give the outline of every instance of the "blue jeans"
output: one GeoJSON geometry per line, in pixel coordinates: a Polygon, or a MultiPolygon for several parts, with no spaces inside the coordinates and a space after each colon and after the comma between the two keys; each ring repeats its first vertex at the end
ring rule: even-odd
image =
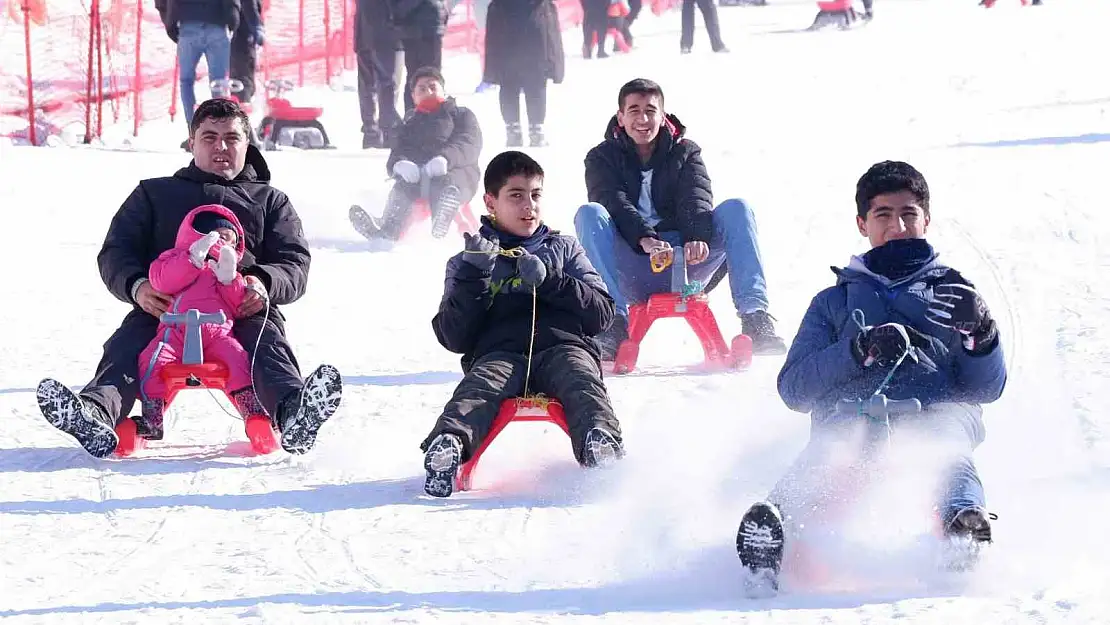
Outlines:
{"type": "MultiPolygon", "coordinates": [[[[710,250],[708,259],[700,264],[687,267],[688,280],[707,283],[721,264],[727,262],[732,299],[738,313],[745,314],[760,310],[768,310],[766,284],[757,239],[757,230],[753,212],[742,199],[728,199],[717,206],[713,213],[714,235],[708,243],[710,250]]],[[[645,302],[650,295],[670,291],[670,268],[657,274],[652,272],[648,256],[627,243],[617,230],[606,209],[598,203],[588,203],[578,209],[574,221],[577,235],[589,259],[600,274],[616,304],[617,312],[627,316],[628,304],[645,302]]],[[[685,243],[678,231],[659,232],[660,238],[675,246],[685,243]]]]}
{"type": "MultiPolygon", "coordinates": [[[[883,478],[871,461],[879,446],[887,445],[885,425],[851,419],[813,424],[809,443],[786,473],[773,488],[769,500],[780,508],[784,516],[801,524],[815,516],[819,526],[822,516],[846,501],[855,501],[854,493],[883,478]],[[853,463],[864,472],[859,474],[844,471],[845,463],[853,463]]],[[[929,444],[931,457],[942,466],[939,487],[934,496],[942,520],[946,525],[963,509],[971,507],[985,508],[985,492],[971,453],[985,438],[985,428],[982,421],[982,409],[979,405],[962,403],[942,403],[929,406],[922,414],[891,419],[892,440],[886,453],[898,456],[899,434],[907,434],[909,440],[929,444]]]]}
{"type": "MultiPolygon", "coordinates": [[[[185,22],[180,24],[177,48],[178,56],[181,100],[187,125],[191,124],[196,103],[196,97],[194,89],[197,76],[196,70],[202,56],[206,59],[210,81],[220,80],[226,86],[230,62],[230,36],[227,28],[219,25],[199,22],[185,22]]],[[[213,90],[213,97],[228,96],[230,92],[227,88],[223,90],[213,90]]]]}

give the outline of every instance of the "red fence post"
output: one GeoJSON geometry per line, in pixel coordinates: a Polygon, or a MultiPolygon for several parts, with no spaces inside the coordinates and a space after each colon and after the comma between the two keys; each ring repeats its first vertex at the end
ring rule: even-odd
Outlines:
{"type": "Polygon", "coordinates": [[[304,62],[305,51],[304,46],[304,26],[305,0],[299,0],[298,38],[298,74],[299,86],[303,88],[305,75],[304,62]]]}
{"type": "Polygon", "coordinates": [[[99,5],[99,0],[92,0],[92,9],[95,15],[95,19],[97,56],[97,137],[101,137],[103,129],[103,60],[102,56],[103,46],[99,5]]]}
{"type": "Polygon", "coordinates": [[[324,28],[325,34],[324,39],[325,47],[324,51],[325,57],[325,84],[330,83],[330,79],[332,75],[332,62],[330,46],[331,42],[330,31],[330,0],[323,0],[324,4],[324,28]]]}
{"type": "Polygon", "coordinates": [[[33,78],[32,67],[32,53],[30,21],[31,23],[29,0],[21,0],[21,8],[24,18],[25,53],[26,59],[26,83],[28,106],[29,138],[32,146],[37,145],[37,135],[36,128],[33,78]]]}
{"type": "Polygon", "coordinates": [[[88,144],[91,143],[92,133],[92,113],[93,57],[94,35],[94,18],[96,6],[95,2],[90,6],[89,19],[89,36],[87,58],[86,91],[85,104],[86,109],[85,122],[85,132],[84,143],[88,144]]]}
{"type": "Polygon", "coordinates": [[[137,28],[136,33],[135,56],[135,74],[133,86],[134,90],[134,121],[133,136],[138,136],[140,123],[142,118],[142,107],[141,96],[143,88],[141,61],[142,28],[143,20],[143,2],[140,0],[137,4],[136,22],[137,28]]]}

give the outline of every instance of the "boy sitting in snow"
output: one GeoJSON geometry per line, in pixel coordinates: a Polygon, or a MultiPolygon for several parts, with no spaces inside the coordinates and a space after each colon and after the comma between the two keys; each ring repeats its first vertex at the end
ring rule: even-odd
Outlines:
{"type": "Polygon", "coordinates": [[[867,453],[859,436],[868,418],[836,412],[836,401],[864,399],[879,389],[891,400],[919,399],[922,413],[890,417],[892,432],[915,431],[944,446],[945,473],[936,502],[945,535],[968,536],[976,542],[991,541],[991,531],[983,488],[970,454],[985,439],[981,405],[1000,398],[1007,376],[999,333],[983,298],[959,272],[938,262],[936,253],[925,238],[931,220],[929,188],[923,176],[907,163],[886,161],[872,166],[857,183],[857,227],[873,248],[836,272],[837,284],[817,293],[805,315],[778,378],[779,395],[792,410],[811,413],[814,424],[809,445],[771,493],[768,502],[755,503],[744,516],[736,543],[741,561],[753,572],[778,572],[786,539],[797,538],[808,515],[841,486],[831,472],[837,451],[849,447],[859,460],[867,453]]]}
{"type": "Polygon", "coordinates": [[[482,146],[482,136],[477,118],[471,110],[456,104],[454,98],[444,98],[444,79],[437,68],[425,67],[415,71],[411,79],[411,93],[415,106],[398,130],[396,143],[387,162],[388,173],[396,180],[381,220],[377,220],[357,207],[352,207],[350,218],[357,230],[369,239],[398,240],[416,199],[426,198],[432,213],[432,235],[439,239],[446,235],[460,206],[470,201],[477,189],[480,175],[479,158],[482,146]]]}
{"type": "Polygon", "coordinates": [[[614,316],[614,302],[576,239],[549,229],[541,220],[544,171],[538,163],[522,152],[510,151],[499,154],[486,166],[484,202],[490,215],[483,217],[479,235],[466,235],[465,250],[448,260],[444,295],[432,325],[439,342],[450,351],[463,354],[462,364],[465,375],[421,448],[425,451],[426,493],[442,498],[452,494],[456,470],[486,438],[503,400],[531,392],[544,394],[563,403],[575,457],[582,466],[591,467],[609,463],[623,455],[620,429],[602,379],[599,347],[594,337],[609,326],[614,316]]]}

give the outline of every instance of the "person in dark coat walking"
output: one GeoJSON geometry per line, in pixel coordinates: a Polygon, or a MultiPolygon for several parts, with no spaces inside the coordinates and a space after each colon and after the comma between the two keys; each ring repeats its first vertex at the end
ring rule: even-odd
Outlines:
{"type": "Polygon", "coordinates": [[[432,323],[438,341],[449,351],[462,354],[463,378],[420,448],[425,451],[426,493],[439,497],[450,496],[459,464],[470,458],[488,434],[503,400],[539,392],[563,404],[574,456],[585,467],[611,464],[623,455],[620,428],[602,379],[600,356],[594,336],[606,329],[613,317],[613,302],[576,239],[550,229],[542,223],[543,168],[526,154],[513,151],[498,154],[486,167],[484,199],[489,213],[477,235],[466,235],[465,250],[447,261],[445,293],[432,323]]]}
{"type": "Polygon", "coordinates": [[[357,85],[363,137],[362,149],[390,148],[395,140],[394,135],[402,119],[397,109],[396,98],[397,85],[396,78],[398,55],[401,47],[399,30],[393,25],[391,15],[393,0],[358,0],[356,7],[355,49],[357,65],[357,85]]]}
{"type": "Polygon", "coordinates": [[[446,235],[460,206],[472,199],[477,189],[480,175],[479,159],[482,147],[482,135],[477,118],[471,110],[458,105],[454,99],[444,97],[444,81],[440,71],[426,66],[413,73],[412,96],[417,104],[398,131],[396,143],[387,162],[387,170],[396,180],[382,219],[377,220],[357,207],[353,207],[350,217],[357,230],[369,239],[398,240],[401,235],[416,199],[423,198],[428,201],[432,214],[432,234],[437,239],[446,235]]]}
{"type": "Polygon", "coordinates": [[[492,0],[488,12],[486,25],[484,83],[500,85],[500,109],[506,128],[506,146],[519,147],[523,145],[520,109],[520,95],[524,93],[529,124],[529,138],[532,148],[547,145],[543,130],[547,105],[547,80],[560,84],[564,77],[564,52],[556,7],[551,0],[492,0]]]}
{"type": "Polygon", "coordinates": [[[683,245],[690,279],[706,283],[726,262],[733,301],[742,322],[743,333],[751,337],[756,354],[780,354],[786,351],[784,342],[776,335],[770,315],[765,278],[757,238],[754,213],[742,199],[729,199],[714,208],[710,180],[698,145],[685,136],[685,128],[675,115],[665,113],[662,89],[656,82],[639,78],[623,85],[618,96],[618,113],[608,123],[604,141],[589,151],[585,159],[585,176],[589,202],[580,208],[575,217],[576,231],[591,260],[605,280],[617,304],[617,320],[602,341],[609,358],[627,335],[628,302],[644,302],[653,294],[669,290],[671,269],[653,274],[649,258],[667,254],[672,246],[683,245]]]}
{"type": "Polygon", "coordinates": [[[683,0],[681,20],[681,39],[680,44],[682,54],[691,53],[694,39],[695,4],[701,12],[710,41],[711,49],[715,52],[729,52],[721,36],[719,17],[714,0],[683,0]]]}
{"type": "MultiPolygon", "coordinates": [[[[817,293],[805,314],[778,377],[778,392],[789,409],[810,413],[813,425],[809,444],[766,501],[753,505],[743,519],[736,544],[741,559],[750,570],[778,572],[786,541],[799,540],[804,532],[827,527],[829,501],[843,502],[843,490],[856,484],[838,468],[853,465],[881,480],[874,443],[904,433],[930,445],[929,458],[940,465],[934,500],[943,534],[969,537],[974,541],[990,541],[991,531],[983,487],[971,455],[985,437],[981,404],[999,400],[1008,378],[999,330],[981,294],[958,271],[939,262],[938,255],[925,238],[931,222],[930,191],[923,175],[906,162],[886,161],[874,165],[857,181],[855,221],[860,234],[869,240],[871,251],[853,258],[847,267],[833,270],[837,283],[817,293]],[[890,416],[887,422],[837,410],[837,401],[862,399],[880,392],[891,400],[919,399],[922,412],[890,416]]],[[[916,474],[927,474],[930,468],[914,467],[916,474]]]]}
{"type": "Polygon", "coordinates": [[[284,319],[278,306],[293,303],[305,293],[311,256],[299,217],[285,194],[270,185],[270,173],[261,152],[247,141],[248,117],[235,102],[225,99],[212,99],[198,106],[190,138],[194,160],[172,176],[141,181],[114,216],[97,259],[102,280],[114,297],[134,307],[106,343],[95,377],[77,395],[55,379],[43,379],[38,388],[38,405],[50,424],[73,437],[92,455],[103,458],[113,452],[119,440],[113,428],[130,413],[140,392],[139,355],[155,337],[161,315],[173,304],[170,297],[154,290],[147,276],[151,263],[163,252],[174,247],[182,219],[197,206],[219,203],[232,211],[242,225],[246,245],[239,268],[250,289],[235,317],[233,335],[253,356],[253,385],[258,399],[281,435],[281,446],[292,454],[306,453],[314,444],[318,430],[339,406],[342,384],[336,369],[324,364],[304,380],[284,331],[284,319]]]}
{"type": "MultiPolygon", "coordinates": [[[[442,68],[442,43],[449,12],[445,0],[389,0],[391,4],[390,22],[397,30],[401,47],[404,51],[406,83],[410,85],[417,70],[424,67],[432,67],[438,70],[442,68]]],[[[415,104],[412,98],[411,90],[405,90],[405,108],[406,112],[414,108],[415,104]]]]}
{"type": "Polygon", "coordinates": [[[235,94],[242,103],[250,103],[256,91],[255,78],[257,63],[257,48],[264,45],[265,39],[264,25],[262,19],[262,0],[241,0],[241,19],[238,27],[235,31],[230,44],[230,78],[243,84],[242,89],[235,94]]]}

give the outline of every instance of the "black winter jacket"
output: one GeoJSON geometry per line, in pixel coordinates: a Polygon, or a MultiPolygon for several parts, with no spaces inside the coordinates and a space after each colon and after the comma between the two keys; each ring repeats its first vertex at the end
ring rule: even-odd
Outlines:
{"type": "Polygon", "coordinates": [[[176,40],[178,26],[185,22],[198,22],[223,26],[234,32],[239,27],[241,6],[240,0],[155,0],[155,7],[159,12],[161,20],[172,39],[176,40]]]}
{"type": "MultiPolygon", "coordinates": [[[[465,251],[448,260],[446,272],[445,288],[438,312],[431,322],[438,341],[449,351],[463,354],[462,365],[465,373],[477,358],[494,351],[506,351],[527,355],[532,332],[533,298],[530,292],[494,293],[493,285],[501,285],[516,276],[516,260],[504,256],[498,257],[492,274],[485,274],[463,259],[465,251]]],[[[557,345],[572,344],[586,348],[600,362],[600,350],[594,337],[610,327],[615,313],[613,300],[608,294],[603,280],[590,263],[576,238],[549,230],[538,235],[530,250],[542,260],[547,268],[547,278],[537,289],[534,353],[557,345]]],[[[482,217],[481,235],[496,242],[510,236],[494,229],[487,217],[482,217]]],[[[513,247],[512,243],[501,241],[502,247],[513,247]]]]}
{"type": "Polygon", "coordinates": [[[239,269],[242,274],[257,276],[266,286],[272,304],[280,305],[294,302],[304,294],[310,265],[310,253],[300,219],[286,195],[269,184],[270,173],[261,153],[253,146],[249,146],[246,166],[237,178],[229,180],[202,171],[193,163],[170,176],[141,181],[114,216],[97,259],[102,280],[114,296],[122,301],[134,304],[129,292],[136,281],[147,276],[150,264],[164,251],[174,247],[178,229],[185,215],[197,206],[216,203],[226,206],[239,218],[245,234],[246,251],[239,269]]]}
{"type": "Polygon", "coordinates": [[[514,87],[529,84],[536,79],[551,80],[557,84],[563,82],[565,70],[565,57],[557,9],[552,0],[492,0],[489,5],[485,27],[485,62],[483,74],[483,82],[514,87]]]}
{"type": "Polygon", "coordinates": [[[469,201],[477,190],[480,177],[479,161],[483,140],[477,117],[470,109],[458,105],[453,98],[447,98],[435,112],[428,113],[412,110],[398,131],[397,142],[387,161],[387,174],[392,175],[393,166],[399,161],[408,160],[422,166],[436,156],[444,156],[448,163],[448,175],[452,184],[460,189],[462,201],[469,201]]]}
{"type": "Polygon", "coordinates": [[[655,152],[647,164],[642,164],[631,139],[618,124],[615,115],[608,124],[604,141],[589,151],[585,159],[585,178],[589,201],[599,203],[605,207],[623,238],[639,253],[643,253],[638,241],[644,237],[658,237],[659,231],[679,231],[684,242],[697,241],[710,242],[714,232],[712,218],[713,204],[711,184],[698,144],[684,137],[685,128],[674,114],[667,114],[665,123],[656,140],[655,152]],[[641,170],[653,169],[651,193],[654,208],[662,221],[652,229],[637,210],[641,187],[641,170]]]}
{"type": "Polygon", "coordinates": [[[448,11],[445,0],[391,0],[391,23],[396,27],[399,38],[406,39],[424,39],[434,36],[443,36],[448,18],[448,11]]]}

